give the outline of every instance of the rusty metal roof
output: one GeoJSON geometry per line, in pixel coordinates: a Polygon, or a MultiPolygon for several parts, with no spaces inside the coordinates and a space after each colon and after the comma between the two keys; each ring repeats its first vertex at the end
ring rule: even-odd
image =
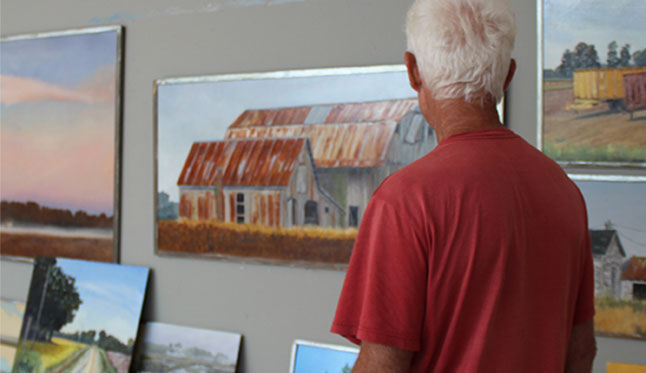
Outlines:
{"type": "Polygon", "coordinates": [[[413,109],[419,104],[416,98],[404,99],[372,102],[346,103],[283,108],[251,110],[246,110],[231,124],[230,129],[251,127],[299,124],[318,124],[375,122],[392,121],[399,122],[413,109]]]}
{"type": "Polygon", "coordinates": [[[307,145],[307,138],[286,138],[240,139],[205,142],[197,142],[193,144],[178,180],[178,185],[197,186],[215,186],[221,183],[222,186],[287,186],[293,172],[297,165],[299,156],[307,145]]]}
{"type": "Polygon", "coordinates": [[[629,261],[621,277],[621,280],[636,281],[646,281],[646,257],[632,257],[629,261]]]}
{"type": "Polygon", "coordinates": [[[392,138],[397,125],[396,121],[381,121],[383,122],[359,123],[328,124],[291,125],[239,128],[230,128],[224,137],[228,138],[304,137],[309,138],[315,163],[317,167],[352,167],[363,168],[380,166],[385,162],[392,138]]]}

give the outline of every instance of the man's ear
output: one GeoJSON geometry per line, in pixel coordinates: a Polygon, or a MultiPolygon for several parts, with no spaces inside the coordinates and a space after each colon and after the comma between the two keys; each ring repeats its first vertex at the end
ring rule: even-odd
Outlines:
{"type": "Polygon", "coordinates": [[[419,93],[423,86],[423,84],[421,76],[415,55],[408,51],[406,51],[404,57],[405,64],[407,68],[410,86],[419,93]]]}
{"type": "Polygon", "coordinates": [[[516,69],[516,63],[514,59],[512,58],[510,62],[510,65],[507,77],[506,77],[503,88],[503,91],[506,91],[510,84],[514,76],[516,69]]]}

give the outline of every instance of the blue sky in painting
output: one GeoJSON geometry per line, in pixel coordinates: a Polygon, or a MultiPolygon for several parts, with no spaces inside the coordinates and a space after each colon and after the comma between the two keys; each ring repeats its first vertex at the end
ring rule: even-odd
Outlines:
{"type": "Polygon", "coordinates": [[[590,229],[605,229],[604,225],[607,220],[611,220],[619,234],[622,244],[628,256],[639,256],[646,257],[646,209],[643,204],[646,199],[646,182],[617,182],[595,181],[575,181],[584,196],[588,210],[589,224],[590,229]]]}
{"type": "Polygon", "coordinates": [[[99,68],[106,65],[114,65],[116,61],[117,40],[111,32],[42,38],[25,40],[5,41],[0,44],[0,72],[5,75],[12,75],[33,78],[54,84],[71,87],[77,85],[99,68]]]}
{"type": "Polygon", "coordinates": [[[543,5],[544,45],[545,52],[544,59],[544,67],[550,69],[557,67],[560,63],[561,56],[566,49],[572,50],[579,41],[595,44],[601,63],[606,61],[608,44],[614,40],[618,43],[620,47],[627,43],[631,45],[631,52],[646,48],[646,23],[643,18],[646,13],[646,1],[642,0],[543,0],[543,5]]]}
{"type": "Polygon", "coordinates": [[[357,354],[355,353],[305,345],[298,345],[297,349],[296,358],[294,369],[294,373],[340,373],[345,365],[352,367],[357,359],[357,354]]]}
{"type": "Polygon", "coordinates": [[[390,73],[360,74],[355,75],[281,79],[248,80],[240,81],[173,84],[160,86],[158,90],[158,190],[168,193],[174,201],[178,200],[177,180],[193,141],[222,140],[228,126],[246,109],[255,109],[331,103],[372,101],[401,98],[416,97],[416,93],[411,89],[405,72],[390,73]]]}
{"type": "Polygon", "coordinates": [[[77,279],[75,284],[83,302],[77,312],[73,322],[64,326],[62,332],[73,333],[77,331],[95,330],[98,332],[102,330],[120,339],[123,343],[127,343],[129,338],[135,338],[139,324],[149,270],[147,268],[58,258],[57,263],[64,273],[77,279]]]}

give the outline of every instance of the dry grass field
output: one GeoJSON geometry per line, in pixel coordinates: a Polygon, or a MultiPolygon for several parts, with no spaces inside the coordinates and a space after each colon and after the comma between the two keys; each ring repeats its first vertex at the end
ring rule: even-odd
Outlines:
{"type": "Polygon", "coordinates": [[[637,301],[615,300],[608,298],[595,299],[596,314],[594,319],[595,329],[598,333],[613,335],[623,335],[637,338],[646,339],[646,301],[637,301]]]}
{"type": "Polygon", "coordinates": [[[72,237],[55,236],[42,234],[32,234],[12,233],[2,232],[0,235],[0,254],[7,255],[25,257],[48,256],[64,257],[107,262],[114,262],[113,240],[108,238],[94,238],[72,237]]]}
{"type": "Polygon", "coordinates": [[[544,147],[545,152],[554,159],[565,161],[624,162],[646,162],[646,111],[636,111],[634,119],[630,121],[630,114],[619,111],[611,111],[607,103],[601,103],[588,109],[577,109],[570,107],[573,103],[572,90],[565,82],[554,82],[545,86],[544,95],[544,110],[543,125],[544,147]]]}
{"type": "Polygon", "coordinates": [[[269,228],[261,226],[243,225],[210,221],[205,222],[183,221],[159,221],[158,226],[158,251],[169,253],[200,254],[238,258],[253,258],[286,261],[301,261],[315,263],[340,264],[348,264],[357,232],[356,229],[330,229],[310,227],[286,229],[269,228]]]}

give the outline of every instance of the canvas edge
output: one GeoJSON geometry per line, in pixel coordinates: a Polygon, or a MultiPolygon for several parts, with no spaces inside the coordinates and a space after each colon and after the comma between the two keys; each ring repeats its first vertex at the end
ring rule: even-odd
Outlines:
{"type": "MultiPolygon", "coordinates": [[[[153,133],[154,171],[153,190],[154,200],[153,204],[154,224],[153,240],[154,244],[154,255],[161,257],[174,257],[198,259],[203,258],[225,262],[230,262],[246,264],[267,265],[311,269],[323,269],[341,271],[345,271],[350,263],[323,263],[319,262],[251,257],[243,257],[220,254],[207,254],[161,250],[159,246],[158,190],[159,180],[159,91],[160,86],[199,83],[209,83],[238,81],[317,77],[327,77],[357,74],[373,74],[407,72],[406,66],[402,64],[390,64],[386,65],[377,65],[346,67],[336,67],[284,70],[250,73],[210,74],[172,78],[161,78],[153,81],[153,133]]],[[[503,98],[502,107],[503,117],[504,119],[505,106],[503,98]]]]}
{"type": "Polygon", "coordinates": [[[14,35],[1,36],[0,41],[15,41],[36,39],[54,37],[68,36],[88,34],[108,32],[119,32],[125,27],[122,25],[115,24],[113,25],[109,25],[89,27],[82,27],[59,30],[38,32],[14,34],[14,35]]]}
{"type": "Polygon", "coordinates": [[[309,341],[300,339],[295,339],[293,343],[292,342],[289,373],[295,373],[294,371],[295,367],[297,350],[299,345],[326,349],[343,352],[349,352],[358,354],[360,350],[358,347],[354,347],[316,342],[309,341]]]}
{"type": "Polygon", "coordinates": [[[121,263],[121,202],[122,170],[123,148],[123,131],[124,115],[123,110],[124,104],[123,100],[125,83],[125,27],[121,25],[114,27],[117,34],[117,55],[115,79],[115,130],[114,137],[115,141],[114,148],[114,164],[113,219],[113,254],[112,263],[121,263]]]}
{"type": "Polygon", "coordinates": [[[579,181],[585,181],[608,182],[632,182],[637,183],[642,182],[646,182],[646,176],[632,175],[606,175],[588,174],[566,173],[572,180],[579,181]]]}
{"type": "MultiPolygon", "coordinates": [[[[113,241],[112,258],[108,263],[120,263],[120,238],[121,216],[120,212],[121,202],[121,170],[123,110],[123,98],[125,63],[125,26],[116,24],[102,26],[74,28],[62,30],[28,33],[4,36],[0,36],[0,42],[28,40],[56,37],[93,34],[100,33],[115,32],[117,38],[115,69],[115,93],[114,164],[113,209],[113,232],[112,237],[113,241]]],[[[12,262],[28,264],[35,264],[35,257],[3,254],[0,251],[0,261],[12,262]]],[[[90,259],[79,259],[84,260],[97,261],[90,259]]]]}

